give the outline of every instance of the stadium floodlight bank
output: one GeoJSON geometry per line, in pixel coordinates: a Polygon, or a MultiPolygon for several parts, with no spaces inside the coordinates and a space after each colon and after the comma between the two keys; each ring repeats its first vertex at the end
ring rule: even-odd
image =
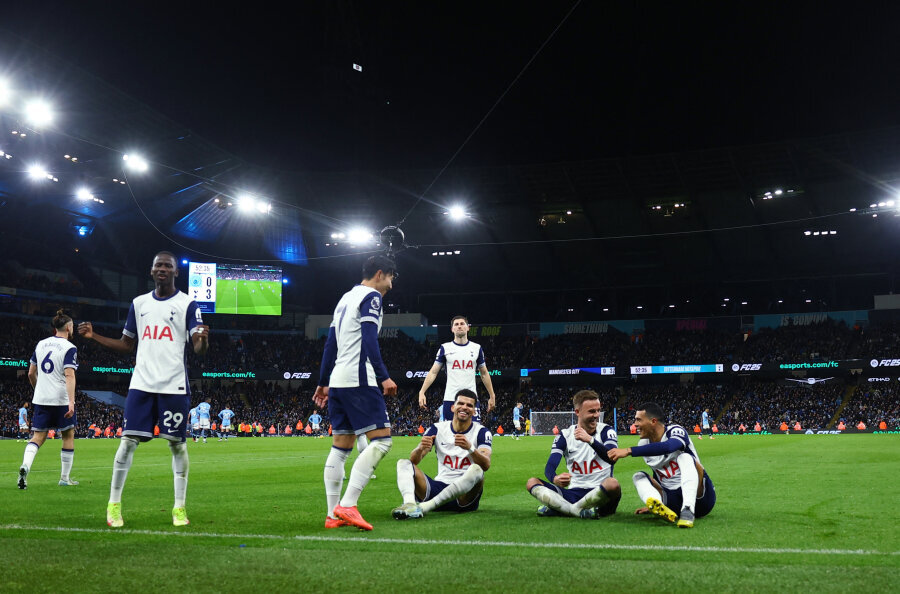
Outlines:
{"type": "MultiPolygon", "coordinates": [[[[560,431],[576,423],[577,419],[574,411],[563,411],[545,412],[531,411],[532,431],[533,435],[552,435],[555,426],[560,431]]],[[[605,411],[600,411],[600,423],[604,422],[604,417],[605,411]]]]}

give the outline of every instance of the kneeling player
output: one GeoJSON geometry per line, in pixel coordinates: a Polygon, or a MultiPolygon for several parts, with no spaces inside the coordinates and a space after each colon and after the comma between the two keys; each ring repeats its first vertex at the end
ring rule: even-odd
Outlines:
{"type": "Polygon", "coordinates": [[[477,395],[469,389],[462,389],[457,394],[452,408],[453,420],[439,422],[431,426],[424,434],[419,446],[412,451],[409,459],[399,460],[397,464],[397,480],[404,504],[394,509],[391,513],[395,519],[420,518],[433,511],[445,511],[468,512],[477,510],[483,490],[484,473],[490,468],[492,436],[490,432],[473,418],[476,413],[477,395]],[[439,463],[437,478],[433,479],[424,474],[417,466],[432,448],[436,446],[436,453],[439,463]]]}
{"type": "Polygon", "coordinates": [[[713,509],[716,499],[715,489],[704,468],[685,428],[676,424],[667,425],[663,422],[664,416],[661,407],[654,403],[647,403],[640,406],[636,412],[634,421],[641,438],[636,447],[610,450],[609,455],[613,461],[629,456],[641,456],[654,471],[655,479],[644,472],[634,473],[633,480],[639,496],[647,507],[636,510],[637,514],[652,513],[674,523],[678,519],[677,526],[685,528],[692,528],[696,517],[703,517],[713,509]],[[680,510],[678,517],[673,510],[680,510]]]}
{"type": "Polygon", "coordinates": [[[621,486],[612,475],[614,462],[607,455],[607,450],[617,447],[617,434],[611,426],[599,422],[601,403],[597,394],[589,390],[581,390],[573,398],[577,423],[565,429],[555,438],[545,470],[546,481],[532,477],[526,482],[529,493],[544,504],[538,510],[538,515],[543,516],[563,515],[588,519],[610,515],[615,512],[621,497],[621,486]],[[556,475],[556,469],[564,455],[568,472],[556,475]]]}

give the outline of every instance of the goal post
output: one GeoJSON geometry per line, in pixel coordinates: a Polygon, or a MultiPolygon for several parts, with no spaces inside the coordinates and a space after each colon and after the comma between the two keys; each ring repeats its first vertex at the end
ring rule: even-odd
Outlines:
{"type": "MultiPolygon", "coordinates": [[[[553,435],[553,428],[557,427],[559,431],[576,423],[576,414],[572,411],[555,411],[551,412],[535,411],[530,412],[532,424],[531,423],[532,434],[537,435],[553,435]]],[[[604,422],[604,411],[600,411],[600,422],[604,422]]]]}

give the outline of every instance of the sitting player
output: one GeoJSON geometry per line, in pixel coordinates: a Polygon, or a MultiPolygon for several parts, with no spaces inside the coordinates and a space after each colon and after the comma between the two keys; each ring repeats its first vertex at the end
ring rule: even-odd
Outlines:
{"type": "Polygon", "coordinates": [[[409,459],[399,460],[397,464],[397,481],[404,503],[391,512],[395,519],[420,518],[433,511],[471,512],[477,510],[483,490],[484,473],[490,468],[492,436],[490,432],[478,422],[472,421],[478,407],[476,394],[468,389],[460,389],[451,408],[454,420],[439,422],[429,427],[425,432],[419,446],[412,451],[409,459]],[[436,453],[439,463],[437,478],[433,479],[424,474],[418,465],[432,448],[436,447],[436,453]]]}
{"type": "Polygon", "coordinates": [[[591,519],[614,514],[621,497],[620,483],[612,476],[614,462],[607,454],[608,450],[617,447],[617,435],[613,428],[599,421],[601,405],[598,393],[588,390],[581,390],[574,395],[573,400],[577,423],[561,431],[554,440],[545,470],[546,481],[533,477],[527,481],[528,492],[544,504],[538,508],[538,516],[563,515],[591,519]],[[568,472],[556,474],[557,466],[564,456],[568,472]]]}
{"type": "Polygon", "coordinates": [[[608,455],[613,461],[629,456],[642,456],[647,464],[654,470],[655,478],[642,471],[634,474],[633,481],[639,496],[647,507],[636,510],[637,514],[652,513],[672,522],[683,528],[692,528],[696,517],[704,517],[713,509],[716,499],[715,489],[704,468],[685,428],[676,424],[666,425],[661,407],[654,403],[647,403],[639,406],[635,414],[635,423],[641,438],[636,447],[610,450],[608,455]],[[681,510],[678,517],[673,509],[681,510]]]}

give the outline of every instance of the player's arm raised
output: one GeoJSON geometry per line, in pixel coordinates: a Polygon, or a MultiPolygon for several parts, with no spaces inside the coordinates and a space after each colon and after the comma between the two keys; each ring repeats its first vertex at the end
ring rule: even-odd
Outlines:
{"type": "Polygon", "coordinates": [[[427,391],[436,379],[442,367],[441,363],[436,361],[432,366],[425,378],[419,392],[419,404],[420,408],[425,409],[427,405],[427,399],[426,395],[427,391]]]}
{"type": "Polygon", "coordinates": [[[124,334],[118,339],[113,339],[100,335],[93,331],[92,322],[81,322],[78,326],[78,332],[81,337],[89,340],[93,340],[102,346],[111,350],[122,353],[133,353],[136,342],[134,338],[124,334]]]}
{"type": "Polygon", "coordinates": [[[420,444],[410,453],[410,460],[414,465],[418,465],[421,461],[431,450],[434,444],[434,435],[426,433],[422,438],[420,444]]]}

